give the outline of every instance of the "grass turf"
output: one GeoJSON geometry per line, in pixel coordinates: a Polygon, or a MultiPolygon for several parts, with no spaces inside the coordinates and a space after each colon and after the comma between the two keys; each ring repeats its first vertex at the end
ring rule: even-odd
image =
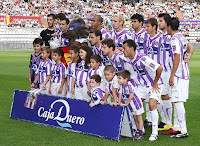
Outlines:
{"type": "Polygon", "coordinates": [[[115,141],[110,140],[82,134],[71,132],[64,130],[54,128],[35,124],[18,120],[10,119],[9,116],[13,97],[14,89],[29,90],[29,83],[28,78],[29,68],[28,68],[31,51],[30,50],[22,51],[0,51],[0,145],[162,145],[199,145],[200,141],[199,137],[200,123],[199,125],[200,117],[200,107],[199,105],[200,101],[199,97],[200,93],[200,50],[195,50],[192,58],[190,62],[190,74],[191,72],[189,99],[187,103],[185,103],[187,123],[189,137],[184,139],[172,139],[168,136],[161,135],[161,132],[159,132],[159,140],[152,142],[148,141],[151,132],[151,128],[146,128],[146,134],[143,141],[133,141],[130,139],[121,138],[119,143],[115,141]]]}

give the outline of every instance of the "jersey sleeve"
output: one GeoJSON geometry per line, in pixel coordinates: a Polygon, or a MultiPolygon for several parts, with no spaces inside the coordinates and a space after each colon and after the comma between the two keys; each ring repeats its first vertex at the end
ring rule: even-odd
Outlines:
{"type": "Polygon", "coordinates": [[[160,65],[161,64],[159,64],[152,59],[148,57],[143,57],[141,60],[143,61],[141,63],[149,70],[153,71],[153,72],[157,70],[160,65]]]}
{"type": "Polygon", "coordinates": [[[175,54],[181,54],[181,47],[178,39],[176,38],[175,38],[171,40],[171,45],[173,54],[177,53],[175,54]]]}
{"type": "Polygon", "coordinates": [[[119,88],[118,93],[121,94],[122,94],[122,84],[119,88]]]}
{"type": "Polygon", "coordinates": [[[52,64],[53,63],[49,62],[48,61],[46,71],[47,75],[51,75],[51,72],[52,64]]]}
{"type": "Polygon", "coordinates": [[[119,88],[119,84],[117,78],[115,78],[113,82],[113,88],[119,88]]]}

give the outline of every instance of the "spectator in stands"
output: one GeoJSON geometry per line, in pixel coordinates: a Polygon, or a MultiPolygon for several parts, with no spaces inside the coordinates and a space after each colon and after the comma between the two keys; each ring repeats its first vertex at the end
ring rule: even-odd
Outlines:
{"type": "Polygon", "coordinates": [[[51,46],[49,44],[49,40],[53,37],[52,34],[54,34],[56,28],[55,27],[55,23],[54,25],[55,19],[55,15],[54,14],[51,14],[47,15],[47,18],[48,28],[44,30],[40,33],[40,37],[41,36],[43,41],[45,42],[45,46],[51,46]]]}

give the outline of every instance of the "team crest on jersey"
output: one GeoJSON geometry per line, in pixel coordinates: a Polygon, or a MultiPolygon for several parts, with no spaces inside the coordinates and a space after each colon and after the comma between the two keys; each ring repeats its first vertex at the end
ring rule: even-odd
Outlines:
{"type": "Polygon", "coordinates": [[[155,45],[158,46],[158,41],[157,42],[156,40],[155,45]]]}
{"type": "Polygon", "coordinates": [[[140,41],[144,41],[144,38],[142,37],[141,36],[140,41]]]}
{"type": "Polygon", "coordinates": [[[149,66],[153,68],[155,68],[155,65],[152,63],[150,63],[149,66]]]}
{"type": "Polygon", "coordinates": [[[117,62],[118,66],[121,66],[121,63],[119,62],[117,62]]]}
{"type": "Polygon", "coordinates": [[[170,42],[170,38],[167,38],[167,42],[170,42]]]}
{"type": "Polygon", "coordinates": [[[176,49],[176,46],[172,46],[173,51],[177,50],[176,49]]]}

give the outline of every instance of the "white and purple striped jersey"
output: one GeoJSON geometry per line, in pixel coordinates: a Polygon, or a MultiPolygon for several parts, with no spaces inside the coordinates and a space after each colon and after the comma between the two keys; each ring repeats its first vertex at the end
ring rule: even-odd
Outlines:
{"type": "Polygon", "coordinates": [[[61,83],[62,79],[62,78],[66,78],[66,67],[65,66],[62,62],[57,65],[56,64],[52,66],[51,71],[52,72],[51,75],[51,82],[54,83],[61,83]]]}
{"type": "Polygon", "coordinates": [[[102,48],[102,43],[99,47],[93,46],[92,45],[92,50],[94,55],[100,55],[102,60],[102,62],[105,66],[110,65],[111,65],[110,60],[108,56],[103,55],[102,48]]]}
{"type": "Polygon", "coordinates": [[[137,52],[141,52],[145,54],[147,54],[146,42],[147,40],[148,35],[145,29],[143,28],[137,33],[133,33],[132,38],[133,36],[133,40],[134,40],[136,44],[136,48],[137,52]]]}
{"type": "Polygon", "coordinates": [[[124,104],[128,101],[130,93],[133,93],[134,94],[133,98],[129,104],[128,107],[132,113],[134,111],[136,110],[134,109],[139,110],[141,108],[143,108],[142,102],[140,97],[139,99],[138,95],[137,97],[136,94],[134,92],[134,88],[131,82],[130,81],[126,83],[125,86],[121,85],[120,85],[118,93],[121,94],[122,94],[122,101],[120,101],[124,104]]]}
{"type": "Polygon", "coordinates": [[[110,38],[113,39],[113,40],[117,47],[122,47],[124,41],[128,39],[132,39],[132,37],[127,31],[123,29],[122,31],[118,32],[115,31],[117,30],[114,30],[110,32],[111,36],[110,38]]]}
{"type": "Polygon", "coordinates": [[[67,73],[68,78],[69,76],[69,81],[67,87],[68,85],[68,91],[71,91],[72,87],[71,84],[72,86],[72,79],[74,72],[75,74],[76,63],[74,63],[70,61],[68,64],[67,73]]]}
{"type": "Polygon", "coordinates": [[[160,34],[156,34],[154,37],[150,37],[148,34],[147,44],[146,42],[147,52],[147,56],[155,61],[160,64],[160,52],[161,42],[162,38],[161,38],[160,34]]]}
{"type": "MultiPolygon", "coordinates": [[[[146,55],[144,53],[136,52],[134,59],[129,61],[134,71],[137,73],[135,79],[134,77],[134,81],[138,84],[142,84],[141,85],[149,87],[152,86],[153,83],[156,75],[156,71],[159,66],[160,66],[157,62],[150,58],[146,55]]],[[[161,79],[160,81],[159,79],[158,84],[163,84],[161,79]]]]}
{"type": "Polygon", "coordinates": [[[170,45],[171,35],[167,34],[168,33],[164,33],[162,34],[161,35],[162,39],[161,43],[160,56],[160,63],[163,67],[163,71],[170,71],[173,65],[172,58],[173,55],[172,52],[170,45]]]}
{"type": "MultiPolygon", "coordinates": [[[[190,77],[189,72],[189,63],[185,63],[184,61],[184,57],[187,55],[188,49],[188,45],[187,47],[188,42],[184,36],[180,33],[177,33],[172,36],[170,45],[172,49],[173,54],[180,54],[180,60],[178,68],[175,74],[175,76],[182,79],[189,80],[190,77]]],[[[174,58],[173,59],[174,61],[174,58]]]]}
{"type": "Polygon", "coordinates": [[[104,70],[105,66],[101,63],[97,69],[95,71],[92,67],[89,71],[88,74],[88,81],[90,81],[90,77],[93,75],[98,74],[103,80],[104,74],[104,70]]]}
{"type": "Polygon", "coordinates": [[[73,75],[73,76],[75,79],[76,88],[77,87],[81,87],[81,88],[85,86],[87,86],[88,72],[91,68],[90,65],[86,68],[85,68],[84,64],[85,66],[85,61],[82,60],[77,66],[76,65],[75,71],[73,75]]]}
{"type": "Polygon", "coordinates": [[[105,38],[110,38],[112,36],[110,34],[106,29],[102,28],[101,31],[102,36],[102,40],[107,39],[105,38]]]}
{"type": "Polygon", "coordinates": [[[62,38],[61,35],[62,37],[62,32],[63,31],[59,30],[55,32],[55,34],[59,34],[61,36],[57,37],[59,36],[55,37],[54,36],[54,41],[59,41],[60,43],[60,47],[64,47],[69,46],[69,40],[66,38],[62,38]]]}
{"type": "Polygon", "coordinates": [[[106,81],[106,88],[109,92],[112,97],[113,93],[113,89],[116,88],[118,89],[119,87],[118,78],[117,80],[117,75],[115,75],[111,81],[106,81]]]}
{"type": "Polygon", "coordinates": [[[42,60],[39,65],[39,66],[36,72],[36,75],[39,75],[39,78],[38,83],[40,84],[44,82],[45,82],[46,78],[47,75],[51,75],[51,70],[52,64],[50,59],[49,59],[45,61],[42,60]]]}
{"type": "Polygon", "coordinates": [[[101,86],[98,86],[91,89],[91,103],[95,103],[95,105],[100,104],[101,99],[103,99],[105,94],[105,92],[99,87],[101,86]]]}
{"type": "Polygon", "coordinates": [[[125,64],[127,60],[128,59],[124,57],[124,53],[122,51],[118,51],[118,52],[114,54],[110,59],[109,57],[111,65],[115,68],[116,72],[117,73],[122,70],[125,70],[125,64]]]}

